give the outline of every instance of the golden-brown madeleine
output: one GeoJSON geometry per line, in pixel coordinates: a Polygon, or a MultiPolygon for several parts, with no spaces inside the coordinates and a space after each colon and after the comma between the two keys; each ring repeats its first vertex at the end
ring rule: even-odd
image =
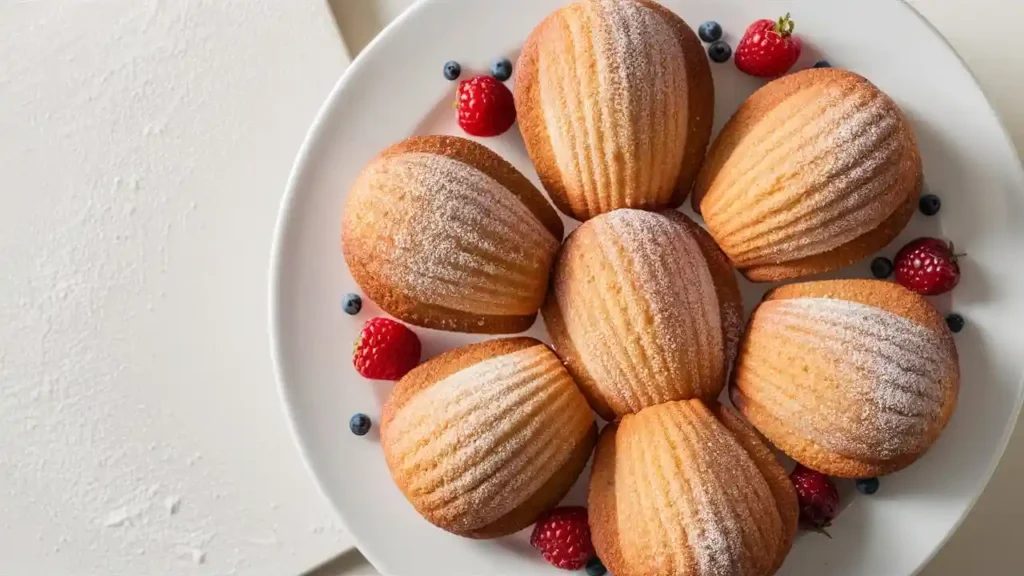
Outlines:
{"type": "Polygon", "coordinates": [[[788,537],[771,487],[744,447],[699,400],[667,402],[624,417],[618,425],[609,425],[602,433],[595,456],[588,496],[590,527],[597,554],[615,576],[767,576],[775,570],[778,555],[788,537]]]}
{"type": "Polygon", "coordinates": [[[680,206],[690,191],[709,142],[714,113],[714,89],[708,61],[698,37],[683,20],[669,10],[649,0],[581,0],[554,12],[532,32],[525,44],[516,67],[515,92],[518,121],[528,152],[546,189],[560,211],[582,221],[618,208],[656,209],[680,206]]]}
{"type": "Polygon", "coordinates": [[[915,210],[923,180],[920,152],[910,125],[894,101],[862,76],[840,69],[809,69],[782,77],[761,88],[742,105],[712,144],[695,186],[693,205],[704,217],[708,230],[736,267],[753,281],[778,281],[837,269],[869,256],[892,241],[906,225],[915,210]]]}
{"type": "Polygon", "coordinates": [[[851,478],[875,477],[905,468],[924,454],[940,435],[956,407],[959,384],[958,358],[953,338],[940,314],[922,297],[894,283],[874,280],[838,280],[795,284],[772,290],[754,312],[742,341],[730,391],[735,406],[768,440],[798,462],[828,475],[851,478]]]}
{"type": "Polygon", "coordinates": [[[556,259],[550,292],[542,310],[555,349],[594,408],[606,421],[666,401],[693,398],[714,400],[723,389],[742,326],[742,306],[734,272],[703,230],[676,210],[657,213],[622,208],[585,222],[570,235],[556,259]]]}
{"type": "Polygon", "coordinates": [[[723,426],[728,429],[751,458],[767,482],[776,502],[784,530],[784,536],[776,553],[772,569],[768,574],[773,574],[781,567],[791,548],[798,529],[799,519],[798,499],[793,484],[785,470],[754,428],[747,422],[731,407],[715,402],[708,407],[723,426]]]}
{"type": "Polygon", "coordinates": [[[391,476],[412,505],[426,520],[449,532],[472,538],[495,538],[513,533],[533,523],[541,513],[559,503],[585,467],[598,435],[592,412],[560,361],[548,347],[532,338],[508,338],[487,341],[449,351],[415,368],[398,382],[382,412],[381,441],[391,476]]]}
{"type": "Polygon", "coordinates": [[[342,225],[342,246],[351,274],[362,289],[387,312],[411,324],[443,330],[476,333],[518,333],[532,326],[547,289],[551,264],[563,235],[562,221],[541,193],[516,169],[485,146],[466,139],[449,136],[414,137],[387,148],[361,172],[347,198],[342,225]]]}

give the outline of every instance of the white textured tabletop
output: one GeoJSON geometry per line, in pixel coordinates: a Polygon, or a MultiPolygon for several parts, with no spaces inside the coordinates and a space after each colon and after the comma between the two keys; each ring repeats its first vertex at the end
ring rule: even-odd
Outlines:
{"type": "Polygon", "coordinates": [[[324,0],[0,0],[0,443],[0,571],[4,576],[297,575],[347,546],[332,513],[307,474],[287,428],[272,371],[267,332],[267,266],[276,214],[294,157],[314,115],[348,61],[324,0]]]}
{"type": "MultiPolygon", "coordinates": [[[[1019,101],[1024,92],[1024,38],[1019,34],[1024,20],[1024,3],[1020,0],[907,0],[949,40],[971,68],[1010,131],[1019,151],[1024,151],[1024,108],[1019,101]]],[[[1024,480],[1024,430],[1018,427],[996,474],[963,526],[923,572],[921,576],[962,576],[969,573],[990,576],[1019,576],[1023,570],[1018,559],[1020,526],[1024,524],[1024,499],[1019,496],[1020,485],[1024,480]]],[[[360,3],[347,0],[333,0],[332,4],[350,51],[355,54],[388,22],[411,4],[412,0],[378,0],[360,3]]],[[[315,576],[366,576],[378,574],[356,553],[350,553],[319,570],[315,576]]],[[[898,49],[898,39],[894,39],[893,49],[898,49]]]]}

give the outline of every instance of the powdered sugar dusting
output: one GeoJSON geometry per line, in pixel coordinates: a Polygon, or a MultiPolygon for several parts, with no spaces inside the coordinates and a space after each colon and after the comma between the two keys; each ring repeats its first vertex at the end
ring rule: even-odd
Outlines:
{"type": "Polygon", "coordinates": [[[717,241],[735,263],[746,266],[789,261],[826,252],[853,240],[882,223],[903,203],[909,190],[897,184],[897,176],[906,170],[907,127],[898,109],[887,96],[861,83],[836,82],[800,91],[769,112],[755,125],[726,163],[705,199],[703,212],[717,241]]]}
{"type": "Polygon", "coordinates": [[[762,384],[777,387],[779,394],[758,395],[758,400],[772,402],[772,409],[781,420],[790,421],[811,440],[830,450],[845,456],[864,459],[887,459],[916,452],[932,440],[932,433],[942,414],[953,365],[938,334],[908,319],[881,309],[850,301],[826,298],[799,298],[766,302],[756,313],[758,323],[770,327],[779,347],[811,352],[809,377],[800,379],[761,380],[762,384]],[[856,415],[849,412],[857,407],[861,410],[856,415]],[[815,369],[822,369],[830,373],[817,373],[815,369]]]}
{"type": "Polygon", "coordinates": [[[586,435],[593,423],[590,409],[556,356],[545,347],[537,346],[484,360],[452,375],[415,395],[390,422],[386,434],[392,445],[389,456],[392,467],[400,470],[396,475],[407,479],[406,491],[426,517],[441,518],[455,529],[466,530],[482,527],[502,517],[535,493],[568,459],[573,450],[586,435]]]}
{"type": "Polygon", "coordinates": [[[625,418],[618,431],[616,472],[616,493],[620,500],[618,529],[627,561],[650,574],[698,574],[702,576],[734,576],[762,573],[768,568],[764,564],[774,558],[774,543],[781,539],[782,524],[766,481],[740,446],[703,406],[695,407],[688,403],[666,403],[625,418]],[[698,569],[691,573],[694,562],[698,569]]]}
{"type": "Polygon", "coordinates": [[[583,364],[611,406],[618,413],[635,412],[648,405],[686,397],[716,397],[724,381],[724,346],[718,300],[713,278],[697,242],[682,226],[660,214],[628,209],[611,212],[586,223],[573,235],[555,269],[555,296],[569,336],[583,364]]]}
{"type": "Polygon", "coordinates": [[[541,107],[559,173],[552,176],[562,180],[576,215],[586,218],[620,207],[663,207],[672,195],[681,166],[687,134],[686,81],[682,48],[670,23],[654,9],[634,0],[585,0],[578,4],[578,11],[565,10],[562,18],[568,34],[543,44],[539,60],[541,107]]]}
{"type": "Polygon", "coordinates": [[[353,195],[357,204],[348,208],[347,213],[356,219],[373,217],[402,221],[401,226],[390,222],[370,222],[370,226],[387,226],[392,235],[366,248],[375,252],[367,260],[394,289],[416,301],[478,314],[522,315],[535,313],[543,299],[550,265],[559,242],[517,197],[494,179],[469,165],[443,155],[427,153],[407,153],[381,159],[362,175],[353,195]]]}

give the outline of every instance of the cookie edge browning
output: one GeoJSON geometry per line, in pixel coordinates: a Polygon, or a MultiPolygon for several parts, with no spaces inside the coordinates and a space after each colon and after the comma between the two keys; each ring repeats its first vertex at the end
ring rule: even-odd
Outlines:
{"type": "MultiPolygon", "coordinates": [[[[539,346],[553,354],[550,348],[542,342],[530,337],[512,337],[490,340],[450,350],[416,367],[396,384],[382,411],[380,431],[381,444],[390,475],[410,505],[420,514],[414,502],[408,498],[395,476],[391,465],[389,428],[396,414],[419,392],[426,389],[453,374],[487,359],[539,346]]],[[[556,505],[572,487],[589,460],[597,439],[597,424],[593,423],[589,432],[574,448],[568,460],[548,480],[545,484],[521,504],[490,524],[467,531],[455,531],[447,527],[438,525],[424,516],[427,521],[444,530],[463,537],[478,539],[493,539],[514,533],[532,524],[544,511],[556,505]]]]}
{"type": "MultiPolygon", "coordinates": [[[[791,431],[789,427],[747,396],[739,382],[746,337],[752,334],[749,330],[741,345],[729,391],[732,402],[743,416],[774,445],[790,457],[805,466],[831,476],[842,478],[864,478],[888,475],[908,467],[927,453],[945,430],[957,407],[960,383],[959,357],[953,337],[941,315],[926,299],[892,282],[870,279],[830,280],[799,283],[778,287],[765,294],[763,301],[802,298],[835,298],[878,308],[912,321],[937,334],[953,368],[948,377],[948,391],[938,421],[929,431],[928,438],[922,450],[886,460],[866,461],[837,454],[791,431]]],[[[755,308],[748,325],[752,325],[758,312],[755,308]]]]}
{"type": "MultiPolygon", "coordinates": [[[[582,222],[608,212],[582,213],[574,209],[561,175],[544,118],[540,93],[539,66],[540,46],[546,35],[554,33],[552,29],[562,26],[564,12],[581,9],[580,2],[575,2],[551,13],[531,32],[524,44],[516,66],[514,91],[519,127],[526,149],[544,188],[557,208],[568,216],[582,222]]],[[[672,196],[666,205],[643,207],[648,210],[658,210],[679,207],[690,194],[705,158],[713,127],[715,99],[714,84],[711,69],[698,36],[682,17],[665,7],[650,0],[630,0],[657,13],[673,28],[684,57],[683,64],[687,82],[687,140],[672,196]]],[[[588,27],[584,32],[589,37],[592,33],[588,27]]],[[[621,206],[614,209],[631,207],[621,206]]]]}
{"type": "Polygon", "coordinates": [[[786,471],[753,426],[748,423],[733,407],[716,402],[708,407],[722,425],[729,431],[747,453],[766,481],[775,500],[784,529],[783,540],[780,544],[770,574],[775,574],[785,562],[795,540],[799,525],[799,508],[797,496],[793,485],[786,471]]]}
{"type": "MultiPolygon", "coordinates": [[[[342,219],[341,247],[344,257],[352,276],[365,293],[386,312],[403,321],[421,327],[446,331],[479,334],[512,334],[522,332],[530,328],[536,319],[536,314],[508,316],[476,314],[417,301],[396,291],[373,274],[361,255],[367,253],[358,246],[373,239],[357,237],[350,228],[347,199],[342,219]]],[[[523,204],[542,224],[559,244],[563,238],[564,226],[556,211],[530,181],[505,160],[485,146],[461,137],[432,135],[411,137],[386,148],[366,166],[357,178],[356,183],[370,166],[405,153],[431,153],[445,156],[469,165],[497,181],[519,199],[523,204]]]]}
{"type": "Polygon", "coordinates": [[[888,99],[898,114],[904,130],[903,156],[899,162],[914,168],[901,172],[902,180],[898,185],[910,187],[907,197],[890,216],[875,228],[844,244],[825,252],[785,262],[739,268],[740,273],[751,282],[774,282],[799,278],[832,271],[860,261],[888,245],[903,231],[916,211],[924,180],[922,162],[918,143],[912,127],[901,109],[887,94],[861,75],[839,68],[809,69],[790,74],[765,85],[748,98],[733,115],[710,146],[704,163],[696,179],[690,205],[696,214],[701,214],[701,203],[718,173],[743,138],[741,127],[754,124],[768,111],[803,88],[808,83],[821,82],[829,77],[846,76],[868,85],[888,99]],[[763,97],[767,90],[773,90],[772,98],[763,97]]]}
{"type": "MultiPolygon", "coordinates": [[[[647,576],[647,573],[638,571],[628,565],[619,540],[615,480],[615,463],[617,456],[617,438],[620,422],[608,424],[602,432],[596,448],[588,493],[589,518],[592,540],[598,555],[611,573],[623,576],[647,576]]],[[[653,407],[657,408],[670,404],[696,406],[693,410],[708,419],[708,424],[721,426],[721,433],[733,439],[742,454],[746,454],[751,464],[764,479],[775,504],[783,533],[776,535],[777,545],[770,564],[766,558],[763,563],[771,567],[764,575],[774,574],[787,556],[796,532],[795,523],[790,533],[789,514],[784,515],[779,495],[783,493],[781,485],[777,494],[774,480],[765,475],[763,469],[775,464],[791,491],[793,487],[781,467],[769,452],[768,459],[761,460],[750,451],[754,443],[749,443],[725,423],[719,412],[698,399],[669,401],[653,407]]],[[[793,491],[790,514],[798,514],[795,491],[793,491]]],[[[757,440],[762,450],[767,451],[766,447],[757,440]]],[[[739,420],[740,424],[750,430],[748,425],[739,420]]],[[[626,416],[631,418],[638,417],[639,413],[626,416]]]]}
{"type": "Polygon", "coordinates": [[[667,210],[662,213],[683,226],[694,238],[704,257],[714,281],[718,301],[725,359],[721,383],[712,397],[703,399],[708,403],[716,400],[727,383],[728,373],[735,359],[743,329],[743,299],[733,266],[726,255],[721,250],[707,231],[683,213],[676,210],[667,210]],[[735,318],[735,324],[731,327],[725,319],[730,315],[735,318]]]}

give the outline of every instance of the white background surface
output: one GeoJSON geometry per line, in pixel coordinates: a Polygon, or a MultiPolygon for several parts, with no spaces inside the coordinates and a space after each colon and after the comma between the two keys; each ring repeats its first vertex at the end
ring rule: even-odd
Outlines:
{"type": "Polygon", "coordinates": [[[331,512],[304,469],[286,426],[272,373],[267,332],[267,265],[278,205],[294,156],[315,113],[347,62],[327,5],[319,0],[0,0],[0,421],[0,572],[4,576],[295,575],[335,554],[344,544],[331,512]]]}
{"type": "MultiPolygon", "coordinates": [[[[0,569],[4,575],[292,575],[342,551],[346,541],[302,465],[284,422],[271,372],[266,332],[266,269],[276,211],[294,155],[316,111],[347,62],[326,5],[319,0],[0,0],[0,361],[0,569]]],[[[965,58],[1024,150],[1024,41],[1019,36],[1024,4],[1016,0],[919,0],[913,4],[945,34],[965,58]]],[[[1016,575],[1024,501],[1017,493],[1024,476],[1024,435],[1019,430],[994,480],[961,530],[924,575],[1016,575]]],[[[405,0],[333,0],[349,42],[358,46],[406,4],[405,0]]],[[[361,574],[367,570],[347,561],[332,573],[361,574]]]]}

